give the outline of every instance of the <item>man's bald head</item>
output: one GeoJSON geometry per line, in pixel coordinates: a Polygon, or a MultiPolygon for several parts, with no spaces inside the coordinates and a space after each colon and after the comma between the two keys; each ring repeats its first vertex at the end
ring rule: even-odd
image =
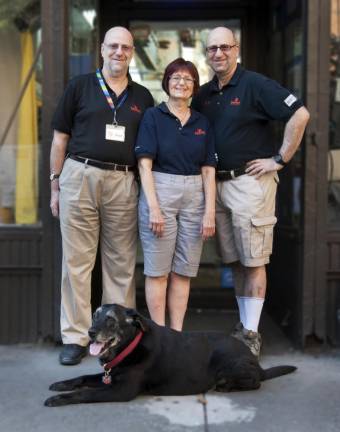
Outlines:
{"type": "Polygon", "coordinates": [[[103,59],[103,73],[108,75],[111,77],[119,78],[126,77],[128,70],[134,51],[132,34],[126,28],[117,26],[110,29],[106,32],[101,48],[101,52],[103,59]]]}
{"type": "Polygon", "coordinates": [[[221,82],[223,81],[228,82],[235,71],[237,67],[237,62],[239,51],[238,43],[233,31],[231,29],[224,27],[217,27],[210,31],[207,38],[207,61],[221,82]]]}
{"type": "Polygon", "coordinates": [[[120,26],[116,26],[109,29],[105,34],[103,42],[105,43],[109,43],[113,39],[123,39],[125,40],[125,44],[133,45],[133,37],[130,31],[129,30],[125,28],[120,26]]]}
{"type": "Polygon", "coordinates": [[[219,41],[223,39],[225,44],[234,45],[234,44],[238,45],[238,41],[236,39],[235,33],[230,29],[226,27],[216,27],[209,32],[207,39],[207,46],[219,44],[214,42],[217,40],[219,41]]]}

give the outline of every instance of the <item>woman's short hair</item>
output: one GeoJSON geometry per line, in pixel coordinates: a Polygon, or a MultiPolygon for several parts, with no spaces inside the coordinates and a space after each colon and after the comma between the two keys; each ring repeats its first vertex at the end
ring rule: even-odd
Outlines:
{"type": "Polygon", "coordinates": [[[185,70],[190,74],[194,81],[193,90],[193,95],[195,95],[199,88],[199,76],[198,71],[195,65],[191,61],[187,61],[182,58],[178,58],[168,64],[164,72],[162,83],[162,87],[165,92],[169,95],[169,80],[172,75],[181,70],[185,70]]]}

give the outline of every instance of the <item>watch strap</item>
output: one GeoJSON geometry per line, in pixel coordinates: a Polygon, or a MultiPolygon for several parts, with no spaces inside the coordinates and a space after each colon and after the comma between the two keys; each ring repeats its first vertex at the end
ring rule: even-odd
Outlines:
{"type": "Polygon", "coordinates": [[[273,157],[274,161],[279,164],[283,166],[283,167],[287,165],[287,164],[283,159],[281,154],[279,153],[274,156],[273,157]]]}

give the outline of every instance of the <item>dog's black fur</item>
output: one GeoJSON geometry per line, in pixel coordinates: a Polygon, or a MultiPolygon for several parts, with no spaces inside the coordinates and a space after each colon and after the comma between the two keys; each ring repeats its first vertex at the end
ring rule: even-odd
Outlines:
{"type": "Polygon", "coordinates": [[[223,392],[234,390],[247,390],[258,389],[262,381],[293,372],[296,368],[292,366],[279,366],[263,370],[247,346],[235,338],[216,332],[179,332],[159,326],[152,321],[143,317],[134,310],[114,304],[101,306],[95,313],[92,326],[89,331],[90,341],[103,344],[99,356],[101,364],[109,362],[129,344],[141,329],[144,333],[140,342],[134,350],[110,372],[112,381],[109,385],[102,382],[103,373],[84,376],[51,384],[50,390],[72,392],[54,396],[45,401],[45,406],[60,406],[68,404],[100,402],[117,402],[130,401],[142,393],[154,395],[186,395],[202,393],[212,389],[223,392]]]}

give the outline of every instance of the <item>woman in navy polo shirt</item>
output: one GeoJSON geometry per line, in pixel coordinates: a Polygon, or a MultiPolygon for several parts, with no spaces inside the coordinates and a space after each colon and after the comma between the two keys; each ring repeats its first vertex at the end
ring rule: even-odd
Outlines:
{"type": "Polygon", "coordinates": [[[190,278],[197,275],[202,248],[204,240],[215,234],[215,172],[216,160],[213,135],[208,120],[202,115],[189,107],[190,99],[199,87],[199,78],[197,70],[192,62],[179,58],[169,64],[165,70],[162,85],[163,89],[168,95],[168,101],[146,111],[140,126],[136,146],[136,153],[142,185],[139,203],[139,229],[144,255],[144,266],[146,299],[151,318],[160,325],[165,325],[165,315],[166,303],[168,308],[171,328],[181,331],[190,291],[190,278]]]}

